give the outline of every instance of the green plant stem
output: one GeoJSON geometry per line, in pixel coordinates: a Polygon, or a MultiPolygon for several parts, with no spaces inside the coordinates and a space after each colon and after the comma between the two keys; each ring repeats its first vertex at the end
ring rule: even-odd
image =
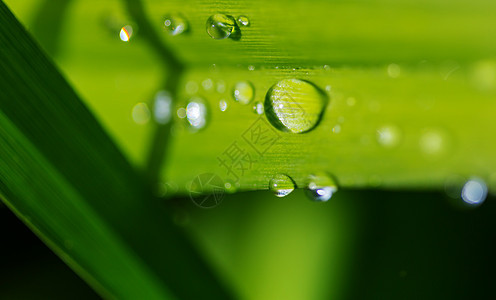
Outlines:
{"type": "Polygon", "coordinates": [[[105,296],[109,295],[119,298],[164,298],[175,297],[189,299],[208,297],[219,299],[229,298],[228,293],[180,229],[173,224],[160,204],[154,200],[143,181],[132,168],[82,102],[49,60],[44,55],[4,4],[0,2],[0,91],[0,139],[4,145],[0,150],[0,190],[4,201],[67,262],[105,296]]]}
{"type": "MultiPolygon", "coordinates": [[[[172,98],[172,102],[171,106],[174,107],[174,103],[177,95],[177,87],[184,70],[184,66],[173,50],[159,37],[155,28],[150,22],[146,14],[142,1],[138,0],[125,0],[125,2],[128,12],[137,23],[140,29],[140,33],[151,48],[159,58],[168,74],[165,79],[163,87],[169,92],[172,98]]],[[[170,137],[171,123],[160,125],[158,123],[152,136],[150,150],[148,156],[145,175],[148,179],[149,183],[152,187],[156,185],[158,181],[161,167],[167,156],[167,151],[170,145],[170,137]]]]}

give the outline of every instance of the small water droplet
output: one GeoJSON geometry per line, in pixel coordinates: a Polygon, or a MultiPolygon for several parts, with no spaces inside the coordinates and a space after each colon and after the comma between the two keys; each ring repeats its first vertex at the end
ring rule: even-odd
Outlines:
{"type": "Polygon", "coordinates": [[[208,78],[206,79],[202,82],[202,86],[204,89],[204,90],[208,91],[212,89],[213,87],[213,83],[212,79],[208,78]]]}
{"type": "Polygon", "coordinates": [[[356,99],[353,97],[348,97],[346,100],[347,105],[350,106],[350,107],[355,105],[356,103],[356,99]]]}
{"type": "Polygon", "coordinates": [[[324,173],[319,173],[310,175],[308,179],[308,183],[305,191],[307,196],[312,200],[318,202],[324,202],[329,200],[338,189],[336,182],[328,174],[324,173]]]}
{"type": "Polygon", "coordinates": [[[154,117],[156,122],[160,124],[166,124],[170,121],[171,117],[172,105],[172,99],[170,93],[166,91],[160,91],[156,94],[154,104],[154,117]]]}
{"type": "Polygon", "coordinates": [[[444,149],[445,145],[444,144],[444,138],[442,134],[438,131],[436,130],[429,130],[425,132],[424,132],[420,138],[419,144],[421,149],[423,153],[430,155],[435,155],[441,153],[444,149]]]}
{"type": "Polygon", "coordinates": [[[488,192],[486,184],[482,179],[477,178],[473,178],[468,180],[463,187],[461,194],[463,201],[470,205],[477,206],[482,204],[485,200],[487,196],[487,192],[488,192]]]}
{"type": "Polygon", "coordinates": [[[279,130],[288,131],[295,133],[302,133],[312,130],[318,123],[322,115],[327,102],[327,97],[323,92],[314,85],[306,81],[295,79],[284,79],[272,86],[267,93],[265,101],[265,112],[270,123],[279,130]]]}
{"type": "Polygon", "coordinates": [[[184,119],[186,116],[186,109],[184,107],[180,107],[179,109],[178,107],[176,114],[177,112],[177,116],[181,119],[184,119]]]}
{"type": "Polygon", "coordinates": [[[261,115],[264,113],[264,107],[262,103],[260,102],[256,102],[253,107],[253,110],[256,114],[261,115]]]}
{"type": "Polygon", "coordinates": [[[132,117],[135,123],[140,124],[138,125],[143,125],[149,122],[151,114],[147,104],[142,102],[140,102],[135,105],[132,110],[132,117]]]}
{"type": "Polygon", "coordinates": [[[291,193],[294,189],[295,185],[293,181],[289,176],[282,174],[277,174],[270,180],[269,185],[269,190],[273,192],[277,197],[284,197],[291,193]]]}
{"type": "Polygon", "coordinates": [[[392,148],[398,145],[400,141],[401,137],[401,132],[398,127],[397,127],[393,125],[386,125],[379,128],[376,135],[377,141],[380,145],[386,148],[392,148]]]}
{"type": "Polygon", "coordinates": [[[250,21],[247,16],[242,15],[240,16],[239,16],[237,20],[238,20],[238,22],[241,26],[245,26],[246,27],[250,25],[250,21]]]}
{"type": "Polygon", "coordinates": [[[209,17],[206,23],[206,28],[208,35],[214,39],[220,40],[225,39],[229,37],[233,37],[236,35],[237,27],[235,20],[232,16],[227,15],[223,14],[216,14],[209,17]]]}
{"type": "Polygon", "coordinates": [[[127,25],[123,27],[122,27],[120,31],[119,36],[121,40],[121,41],[125,42],[129,42],[133,35],[133,28],[131,25],[127,25]]]}
{"type": "Polygon", "coordinates": [[[332,85],[327,85],[325,88],[325,89],[327,92],[331,92],[332,87],[330,86],[332,85]]]}
{"type": "Polygon", "coordinates": [[[342,132],[341,131],[341,126],[338,124],[337,124],[332,128],[332,132],[337,134],[338,133],[342,132]]]}
{"type": "Polygon", "coordinates": [[[255,66],[251,65],[249,65],[248,68],[249,71],[251,71],[255,70],[255,66]]]}
{"type": "Polygon", "coordinates": [[[218,93],[224,93],[226,90],[226,85],[224,81],[220,80],[218,80],[216,85],[216,89],[218,93]]]}
{"type": "Polygon", "coordinates": [[[186,116],[189,123],[195,130],[198,130],[204,128],[207,122],[207,108],[204,100],[198,97],[192,97],[186,107],[186,116]]]}
{"type": "Polygon", "coordinates": [[[188,28],[188,23],[185,18],[180,15],[169,15],[164,18],[164,26],[167,31],[170,35],[175,36],[182,34],[182,33],[187,32],[188,28]]]}
{"type": "Polygon", "coordinates": [[[255,90],[253,86],[250,82],[246,81],[240,81],[235,84],[233,95],[236,101],[246,105],[250,103],[253,99],[255,94],[255,90]]]}
{"type": "Polygon", "coordinates": [[[226,110],[228,106],[227,102],[223,99],[222,98],[219,102],[219,107],[222,112],[226,111],[226,110]]]}
{"type": "Polygon", "coordinates": [[[199,87],[197,82],[193,81],[188,81],[185,86],[185,89],[188,94],[194,94],[198,92],[199,87]]]}
{"type": "Polygon", "coordinates": [[[324,64],[323,69],[327,71],[331,70],[331,67],[329,65],[325,65],[324,64]]]}
{"type": "Polygon", "coordinates": [[[399,77],[401,73],[401,69],[399,65],[395,64],[389,64],[387,68],[387,72],[390,77],[393,78],[397,78],[399,77]]]}

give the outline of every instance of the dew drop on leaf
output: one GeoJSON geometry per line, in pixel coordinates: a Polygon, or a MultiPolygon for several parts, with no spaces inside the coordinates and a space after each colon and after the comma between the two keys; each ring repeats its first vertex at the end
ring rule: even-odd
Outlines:
{"type": "Polygon", "coordinates": [[[485,200],[487,196],[488,191],[486,183],[482,179],[476,178],[472,178],[465,183],[463,187],[461,192],[461,196],[464,202],[470,205],[477,206],[482,204],[485,200]]]}
{"type": "Polygon", "coordinates": [[[220,40],[225,39],[231,36],[236,30],[236,24],[235,19],[231,16],[223,14],[216,14],[209,17],[206,23],[206,28],[208,35],[214,39],[220,40]]]}
{"type": "Polygon", "coordinates": [[[135,105],[132,110],[132,117],[135,123],[141,125],[147,124],[149,122],[151,114],[147,104],[143,102],[140,102],[135,105]]]}
{"type": "Polygon", "coordinates": [[[386,125],[379,128],[376,133],[376,136],[378,144],[386,148],[392,148],[398,145],[400,141],[401,137],[401,132],[399,128],[393,125],[386,125]]]}
{"type": "Polygon", "coordinates": [[[253,86],[250,82],[246,81],[240,81],[235,84],[233,94],[234,99],[242,104],[249,104],[253,99],[255,94],[255,90],[253,86]]]}
{"type": "Polygon", "coordinates": [[[187,32],[188,28],[188,23],[185,18],[180,15],[169,15],[165,17],[164,22],[164,26],[166,30],[170,35],[175,36],[179,35],[185,32],[187,32]]]}
{"type": "Polygon", "coordinates": [[[207,107],[204,100],[198,97],[191,98],[186,107],[186,116],[189,123],[193,129],[197,130],[201,129],[205,127],[207,123],[207,107]]]}
{"type": "Polygon", "coordinates": [[[164,90],[158,92],[155,97],[154,105],[153,109],[153,113],[155,120],[158,124],[167,124],[171,120],[172,106],[172,99],[170,93],[164,90]]]}
{"type": "Polygon", "coordinates": [[[223,99],[222,98],[219,102],[219,108],[222,112],[226,111],[228,106],[227,102],[223,99]]]}
{"type": "Polygon", "coordinates": [[[133,35],[133,28],[131,25],[127,25],[123,27],[122,27],[120,31],[119,36],[121,40],[121,41],[125,42],[129,42],[133,35]]]}
{"type": "Polygon", "coordinates": [[[208,91],[212,89],[214,85],[213,81],[211,80],[213,79],[208,78],[203,81],[202,82],[202,86],[205,91],[208,91]]]}
{"type": "Polygon", "coordinates": [[[292,179],[288,176],[284,174],[277,174],[270,180],[269,185],[269,190],[273,192],[277,197],[284,197],[288,195],[294,190],[295,186],[295,185],[292,179]]]}
{"type": "Polygon", "coordinates": [[[267,93],[265,101],[265,112],[269,121],[273,126],[282,131],[287,131],[295,133],[303,133],[311,130],[318,124],[321,118],[328,101],[326,94],[314,85],[306,81],[295,79],[284,79],[272,86],[267,93]]]}
{"type": "Polygon", "coordinates": [[[264,111],[264,107],[262,103],[260,102],[256,102],[253,107],[253,110],[256,114],[261,115],[262,115],[264,111]]]}
{"type": "Polygon", "coordinates": [[[242,15],[240,16],[239,16],[237,20],[238,20],[239,25],[244,26],[246,27],[250,25],[250,21],[247,16],[242,15]]]}
{"type": "Polygon", "coordinates": [[[325,202],[329,200],[338,189],[338,187],[335,181],[332,177],[325,173],[317,173],[309,176],[305,191],[306,195],[312,200],[318,202],[325,202]]]}
{"type": "Polygon", "coordinates": [[[444,134],[440,131],[435,129],[429,129],[424,132],[421,136],[419,142],[420,148],[423,153],[427,155],[438,155],[444,151],[446,147],[445,142],[445,138],[444,134]]]}

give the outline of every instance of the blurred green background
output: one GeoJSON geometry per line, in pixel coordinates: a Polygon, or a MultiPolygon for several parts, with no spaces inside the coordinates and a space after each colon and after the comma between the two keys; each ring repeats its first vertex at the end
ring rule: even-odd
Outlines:
{"type": "MultiPolygon", "coordinates": [[[[460,299],[491,298],[494,294],[496,236],[492,229],[496,227],[494,200],[490,198],[478,209],[463,208],[439,193],[364,191],[339,191],[329,203],[315,203],[308,201],[300,189],[280,200],[268,192],[251,192],[227,196],[221,205],[211,210],[200,210],[187,199],[175,199],[164,203],[171,211],[176,223],[185,227],[208,260],[244,299],[460,299]]],[[[137,103],[150,101],[160,87],[168,71],[161,69],[154,54],[139,37],[139,28],[132,43],[124,43],[118,37],[122,25],[133,24],[120,1],[48,0],[4,1],[47,52],[132,163],[139,169],[144,166],[153,124],[138,124],[133,121],[131,110],[137,103]]],[[[4,206],[0,206],[3,241],[0,250],[0,298],[95,298],[99,297],[33,235],[4,206]]]]}

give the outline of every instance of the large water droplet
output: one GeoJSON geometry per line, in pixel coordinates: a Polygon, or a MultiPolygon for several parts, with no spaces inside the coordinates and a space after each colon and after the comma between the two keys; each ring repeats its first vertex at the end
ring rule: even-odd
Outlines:
{"type": "Polygon", "coordinates": [[[239,32],[234,18],[231,16],[223,14],[215,14],[208,18],[206,25],[206,30],[210,37],[217,40],[224,39],[229,38],[227,37],[236,38],[237,36],[236,32],[239,32]]]}
{"type": "Polygon", "coordinates": [[[187,31],[188,29],[188,23],[185,18],[179,15],[168,15],[167,17],[166,15],[164,22],[164,26],[167,31],[170,35],[175,36],[179,35],[187,31]]]}
{"type": "Polygon", "coordinates": [[[474,178],[467,181],[463,187],[461,194],[463,201],[470,205],[478,206],[482,204],[485,200],[487,196],[488,189],[486,183],[482,180],[478,178],[474,178]]]}
{"type": "Polygon", "coordinates": [[[121,41],[125,42],[129,42],[133,35],[133,28],[131,25],[127,25],[123,27],[122,27],[120,31],[119,36],[121,40],[121,41]]]}
{"type": "Polygon", "coordinates": [[[338,189],[338,187],[336,183],[332,177],[325,173],[315,173],[317,174],[310,175],[308,179],[308,183],[305,191],[307,195],[311,200],[319,202],[324,202],[329,200],[338,189]]]}
{"type": "Polygon", "coordinates": [[[289,176],[282,174],[277,174],[270,180],[269,185],[269,190],[270,190],[278,197],[284,197],[291,193],[294,189],[295,185],[293,181],[289,176]]]}
{"type": "Polygon", "coordinates": [[[198,97],[192,97],[186,107],[186,116],[189,123],[194,129],[198,130],[204,128],[207,122],[207,107],[204,100],[198,97]]]}
{"type": "Polygon", "coordinates": [[[295,79],[286,79],[280,81],[271,87],[266,95],[265,104],[265,110],[268,120],[277,128],[283,131],[289,131],[295,133],[301,133],[306,132],[314,128],[320,120],[327,102],[327,96],[319,89],[314,85],[306,81],[295,79]]]}
{"type": "Polygon", "coordinates": [[[245,26],[246,27],[250,25],[250,23],[249,18],[243,15],[239,16],[237,20],[238,20],[238,22],[241,26],[245,26]]]}
{"type": "Polygon", "coordinates": [[[246,105],[250,103],[253,99],[255,94],[255,90],[253,86],[250,82],[246,81],[241,81],[236,83],[234,87],[233,96],[236,101],[246,105]]]}

